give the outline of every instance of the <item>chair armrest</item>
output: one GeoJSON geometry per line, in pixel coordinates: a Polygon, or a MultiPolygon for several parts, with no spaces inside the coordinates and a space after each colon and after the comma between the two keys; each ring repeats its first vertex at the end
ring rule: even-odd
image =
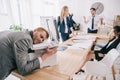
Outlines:
{"type": "Polygon", "coordinates": [[[89,74],[100,75],[106,75],[108,73],[109,69],[108,68],[104,63],[100,62],[88,61],[85,65],[85,72],[89,74]]]}

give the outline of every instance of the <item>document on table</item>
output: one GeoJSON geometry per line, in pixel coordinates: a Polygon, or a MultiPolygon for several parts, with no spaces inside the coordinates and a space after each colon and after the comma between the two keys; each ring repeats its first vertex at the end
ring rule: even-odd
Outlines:
{"type": "Polygon", "coordinates": [[[80,43],[75,43],[71,46],[69,46],[69,49],[85,49],[91,46],[92,42],[93,41],[87,40],[89,41],[85,41],[80,43]]]}
{"type": "Polygon", "coordinates": [[[42,62],[41,67],[41,68],[44,67],[49,66],[53,66],[57,64],[58,63],[57,60],[57,54],[54,54],[52,55],[42,62]]]}
{"type": "Polygon", "coordinates": [[[52,41],[50,42],[45,41],[45,42],[38,44],[34,44],[32,50],[37,50],[46,49],[49,45],[50,48],[54,48],[54,47],[58,46],[58,43],[52,41]]]}
{"type": "Polygon", "coordinates": [[[72,39],[74,43],[75,42],[81,42],[83,40],[89,40],[93,41],[94,40],[94,36],[89,35],[85,35],[83,36],[79,35],[77,36],[72,39]]]}
{"type": "Polygon", "coordinates": [[[77,35],[74,39],[87,40],[94,38],[92,37],[94,36],[87,35],[81,36],[83,35],[77,35]]]}

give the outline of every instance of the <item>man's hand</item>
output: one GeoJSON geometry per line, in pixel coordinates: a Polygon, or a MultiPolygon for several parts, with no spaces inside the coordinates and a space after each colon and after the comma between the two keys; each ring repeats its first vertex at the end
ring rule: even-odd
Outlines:
{"type": "Polygon", "coordinates": [[[87,17],[83,16],[83,19],[86,20],[86,18],[87,17]]]}
{"type": "Polygon", "coordinates": [[[84,16],[83,15],[84,22],[87,23],[86,21],[86,17],[84,16]]]}
{"type": "Polygon", "coordinates": [[[99,57],[104,57],[104,54],[102,53],[98,53],[99,57]]]}
{"type": "Polygon", "coordinates": [[[57,52],[57,48],[59,47],[49,48],[49,45],[46,49],[45,53],[43,53],[43,55],[41,57],[42,60],[46,60],[45,59],[53,54],[55,54],[57,52]]]}
{"type": "Polygon", "coordinates": [[[101,16],[100,21],[100,23],[101,25],[105,23],[103,23],[103,18],[101,16]]]}

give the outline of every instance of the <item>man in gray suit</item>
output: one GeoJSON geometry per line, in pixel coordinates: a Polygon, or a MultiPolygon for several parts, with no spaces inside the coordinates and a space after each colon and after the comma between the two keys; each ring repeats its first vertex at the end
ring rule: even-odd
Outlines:
{"type": "Polygon", "coordinates": [[[10,73],[12,70],[17,69],[18,69],[18,72],[22,75],[24,75],[36,69],[40,68],[40,65],[44,59],[45,60],[48,57],[57,52],[57,47],[50,49],[48,46],[45,51],[41,57],[39,55],[38,58],[36,58],[32,60],[30,60],[29,53],[34,53],[34,51],[30,49],[33,47],[33,44],[41,43],[46,39],[50,36],[49,35],[47,31],[43,28],[38,27],[40,28],[38,28],[33,31],[20,32],[16,32],[6,31],[0,32],[1,36],[0,37],[0,80],[4,80],[10,73]]]}

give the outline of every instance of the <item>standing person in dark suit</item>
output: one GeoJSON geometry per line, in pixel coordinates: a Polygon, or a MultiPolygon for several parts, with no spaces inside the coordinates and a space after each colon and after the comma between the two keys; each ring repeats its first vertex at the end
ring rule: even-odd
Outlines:
{"type": "Polygon", "coordinates": [[[67,6],[63,6],[62,11],[61,9],[61,14],[58,18],[57,23],[59,30],[61,34],[62,41],[68,40],[69,39],[69,35],[72,33],[74,33],[73,26],[75,24],[76,24],[74,20],[72,19],[72,15],[69,14],[69,10],[67,6]]]}
{"type": "Polygon", "coordinates": [[[55,54],[57,50],[57,47],[53,48],[54,49],[49,49],[49,47],[47,47],[45,51],[41,57],[39,55],[38,58],[32,59],[34,60],[30,60],[29,52],[30,53],[34,53],[34,51],[30,49],[33,47],[33,44],[41,43],[49,37],[49,35],[47,31],[43,28],[40,27],[38,28],[33,31],[20,32],[16,32],[6,31],[0,32],[1,36],[0,37],[0,80],[4,80],[11,72],[12,70],[17,69],[18,71],[21,75],[25,75],[25,74],[29,73],[34,70],[40,68],[40,64],[41,64],[44,59],[45,61],[45,59],[53,54],[55,54]]]}
{"type": "Polygon", "coordinates": [[[99,18],[101,17],[96,14],[96,9],[95,8],[91,8],[90,11],[91,15],[86,19],[86,17],[84,15],[83,17],[85,24],[87,24],[88,29],[88,33],[97,33],[98,31],[98,25],[100,22],[100,25],[103,24],[103,18],[99,18]]]}

